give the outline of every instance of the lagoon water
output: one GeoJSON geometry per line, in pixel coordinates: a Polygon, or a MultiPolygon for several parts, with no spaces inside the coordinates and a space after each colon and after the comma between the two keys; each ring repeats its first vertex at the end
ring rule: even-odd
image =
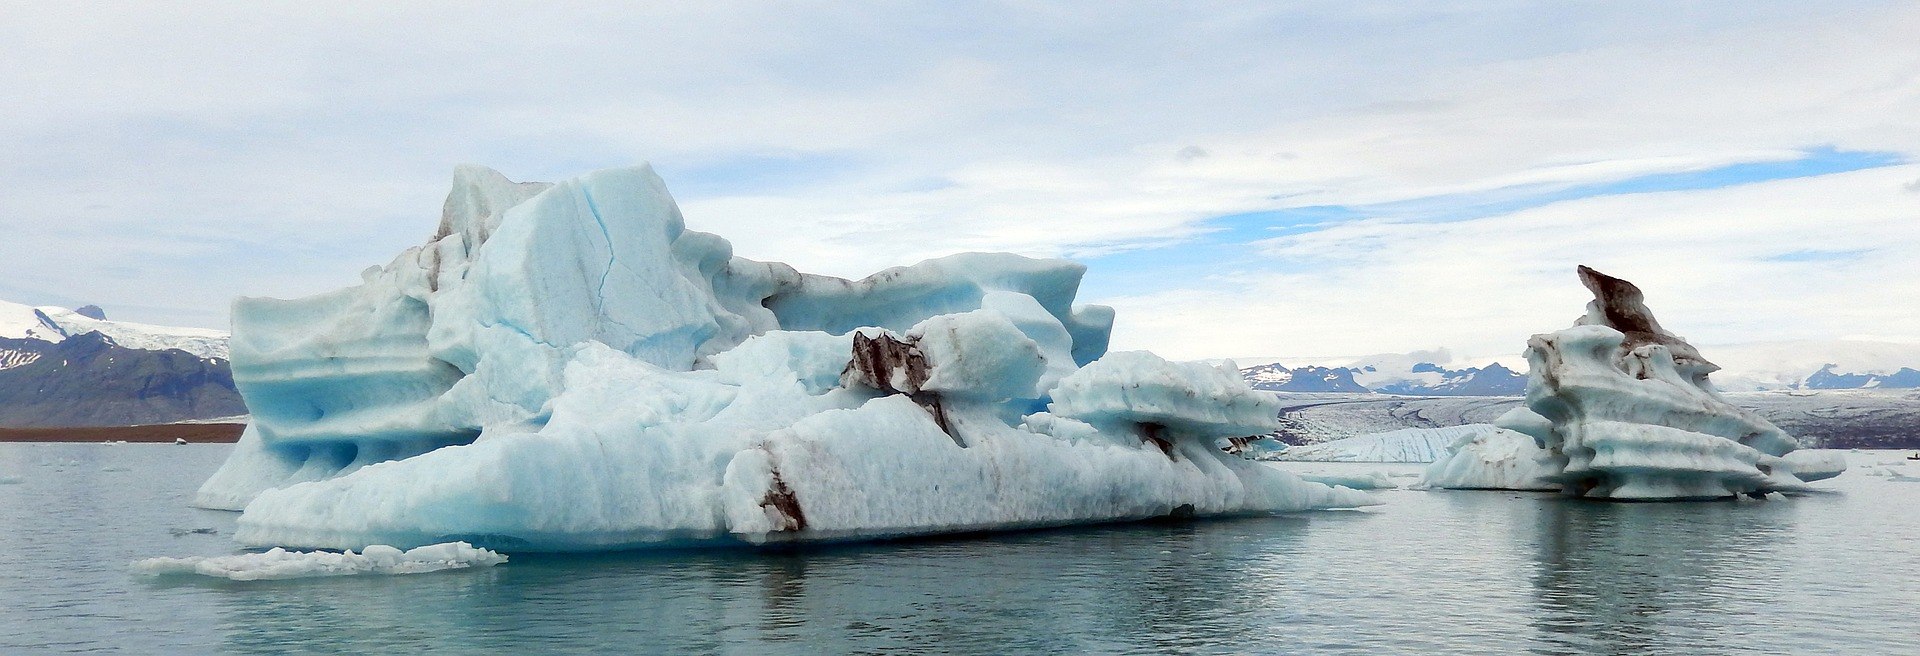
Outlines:
{"type": "MultiPolygon", "coordinates": [[[[1233,520],[1127,525],[781,551],[633,553],[586,556],[519,555],[496,568],[403,576],[367,576],[242,583],[210,579],[142,579],[129,573],[128,562],[147,557],[227,554],[236,514],[187,508],[193,489],[221,462],[230,446],[0,444],[0,655],[73,652],[184,653],[946,653],[1691,654],[1920,654],[1920,483],[1866,474],[1865,465],[1920,477],[1920,467],[1891,452],[1852,453],[1855,470],[1823,485],[1832,493],[1789,499],[1690,504],[1626,504],[1574,501],[1542,493],[1386,491],[1377,508],[1233,520]]],[[[1419,466],[1313,465],[1409,474],[1419,466]]]]}

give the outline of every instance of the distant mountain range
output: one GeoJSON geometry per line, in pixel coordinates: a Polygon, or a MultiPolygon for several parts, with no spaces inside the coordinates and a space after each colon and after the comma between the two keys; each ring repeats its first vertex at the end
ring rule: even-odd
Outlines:
{"type": "Polygon", "coordinates": [[[1483,367],[1448,368],[1428,362],[1419,362],[1401,371],[1384,371],[1377,365],[1363,365],[1356,367],[1334,367],[1308,366],[1289,368],[1279,363],[1263,365],[1242,369],[1242,375],[1254,388],[1268,391],[1377,393],[1418,396],[1517,396],[1525,393],[1526,376],[1496,362],[1483,367]],[[1363,385],[1362,379],[1372,383],[1363,385]]]}
{"type": "Polygon", "coordinates": [[[27,428],[152,424],[233,417],[248,412],[234,385],[227,356],[227,335],[220,331],[110,321],[99,307],[88,306],[73,310],[0,302],[0,427],[27,428]]]}
{"type": "MultiPolygon", "coordinates": [[[[29,428],[153,424],[235,417],[247,412],[232,380],[225,331],[171,327],[108,320],[100,307],[35,307],[0,301],[0,427],[29,428]]],[[[1525,392],[1526,375],[1504,361],[1525,365],[1522,358],[1458,358],[1444,348],[1429,351],[1344,358],[1265,359],[1270,362],[1242,369],[1243,376],[1256,390],[1420,396],[1521,396],[1525,392]]],[[[1920,344],[1838,340],[1778,342],[1702,348],[1709,357],[1725,368],[1712,378],[1723,391],[1879,389],[1920,389],[1920,344]]]]}
{"type": "MultiPolygon", "coordinates": [[[[1437,350],[1347,358],[1300,358],[1259,365],[1242,369],[1243,377],[1256,389],[1290,392],[1376,393],[1413,396],[1523,396],[1527,374],[1486,358],[1458,360],[1446,348],[1437,350]]],[[[1920,389],[1920,345],[1852,340],[1774,342],[1702,348],[1708,357],[1725,368],[1711,376],[1718,388],[1728,392],[1854,389],[1920,389]]],[[[1524,366],[1522,357],[1507,358],[1524,366]]]]}

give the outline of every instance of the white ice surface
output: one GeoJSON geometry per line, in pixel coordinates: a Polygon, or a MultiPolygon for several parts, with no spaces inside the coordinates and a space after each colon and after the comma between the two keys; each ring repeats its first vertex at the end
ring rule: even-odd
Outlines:
{"type": "Polygon", "coordinates": [[[784,265],[735,258],[725,239],[684,229],[677,207],[650,168],[601,171],[551,186],[525,186],[480,169],[460,169],[437,238],[363,274],[363,285],[300,300],[244,299],[235,305],[234,372],[253,419],[228,462],[199,490],[199,505],[244,510],[235,538],[247,545],[347,549],[371,544],[416,545],[461,540],[499,549],[588,550],[693,543],[844,539],[1133,519],[1175,514],[1214,515],[1370,505],[1368,495],[1313,483],[1218,451],[1215,439],[1265,434],[1276,426],[1274,399],[1251,391],[1231,368],[1165,361],[1146,353],[1105,354],[1111,310],[1072,304],[1083,266],[1000,254],[963,254],[888,270],[859,281],[801,274],[784,265]],[[885,390],[849,373],[854,331],[911,344],[885,390]]]}
{"type": "Polygon", "coordinates": [[[375,574],[380,575],[398,575],[493,566],[507,561],[507,556],[461,542],[452,542],[423,546],[404,551],[388,545],[369,545],[359,552],[289,551],[277,547],[264,552],[215,557],[153,558],[133,562],[130,569],[142,576],[198,575],[240,581],[271,580],[375,574]]]}
{"type": "Polygon", "coordinates": [[[1835,477],[1844,472],[1849,467],[1843,452],[1834,450],[1801,449],[1789,453],[1781,458],[1791,469],[1793,475],[1803,481],[1810,482],[1835,477]]]}

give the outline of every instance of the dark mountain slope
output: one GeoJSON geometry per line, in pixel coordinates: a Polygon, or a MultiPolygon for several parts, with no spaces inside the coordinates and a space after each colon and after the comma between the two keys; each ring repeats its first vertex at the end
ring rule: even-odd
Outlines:
{"type": "Polygon", "coordinates": [[[30,349],[38,352],[29,362],[0,371],[0,427],[104,426],[161,423],[246,414],[246,409],[235,388],[227,361],[220,359],[204,359],[177,349],[149,351],[122,347],[96,332],[73,336],[56,344],[32,340],[9,340],[0,345],[16,353],[30,349]]]}

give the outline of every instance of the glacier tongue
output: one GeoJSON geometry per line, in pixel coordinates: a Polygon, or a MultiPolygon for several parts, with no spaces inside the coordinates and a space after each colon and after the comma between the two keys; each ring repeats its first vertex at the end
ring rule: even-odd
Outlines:
{"type": "Polygon", "coordinates": [[[1662,328],[1644,304],[1644,295],[1635,285],[1582,266],[1577,273],[1595,297],[1574,327],[1530,338],[1527,351],[1530,367],[1526,408],[1507,413],[1494,423],[1500,432],[1458,442],[1426,472],[1425,486],[1451,488],[1555,489],[1577,496],[1633,500],[1702,499],[1805,490],[1804,483],[1837,475],[1845,465],[1830,458],[1792,453],[1799,447],[1793,437],[1753,413],[1734,406],[1721,397],[1707,377],[1718,368],[1684,340],[1662,328]]]}
{"type": "Polygon", "coordinates": [[[460,167],[435,239],[365,273],[360,286],[297,300],[244,299],[235,304],[234,371],[254,419],[228,462],[199,490],[199,505],[243,510],[236,537],[247,545],[350,549],[377,543],[405,547],[462,540],[497,550],[574,550],[877,537],[1187,515],[1208,515],[1370,505],[1368,495],[1315,483],[1220,452],[1220,440],[1266,434],[1276,423],[1273,399],[1249,389],[1231,369],[1167,362],[1146,353],[1106,353],[1112,310],[1072,304],[1084,267],[1070,262],[978,253],[941,258],[851,281],[736,257],[718,236],[688,230],[660,179],[645,167],[602,171],[552,185],[515,183],[485,168],[460,167]]]}

